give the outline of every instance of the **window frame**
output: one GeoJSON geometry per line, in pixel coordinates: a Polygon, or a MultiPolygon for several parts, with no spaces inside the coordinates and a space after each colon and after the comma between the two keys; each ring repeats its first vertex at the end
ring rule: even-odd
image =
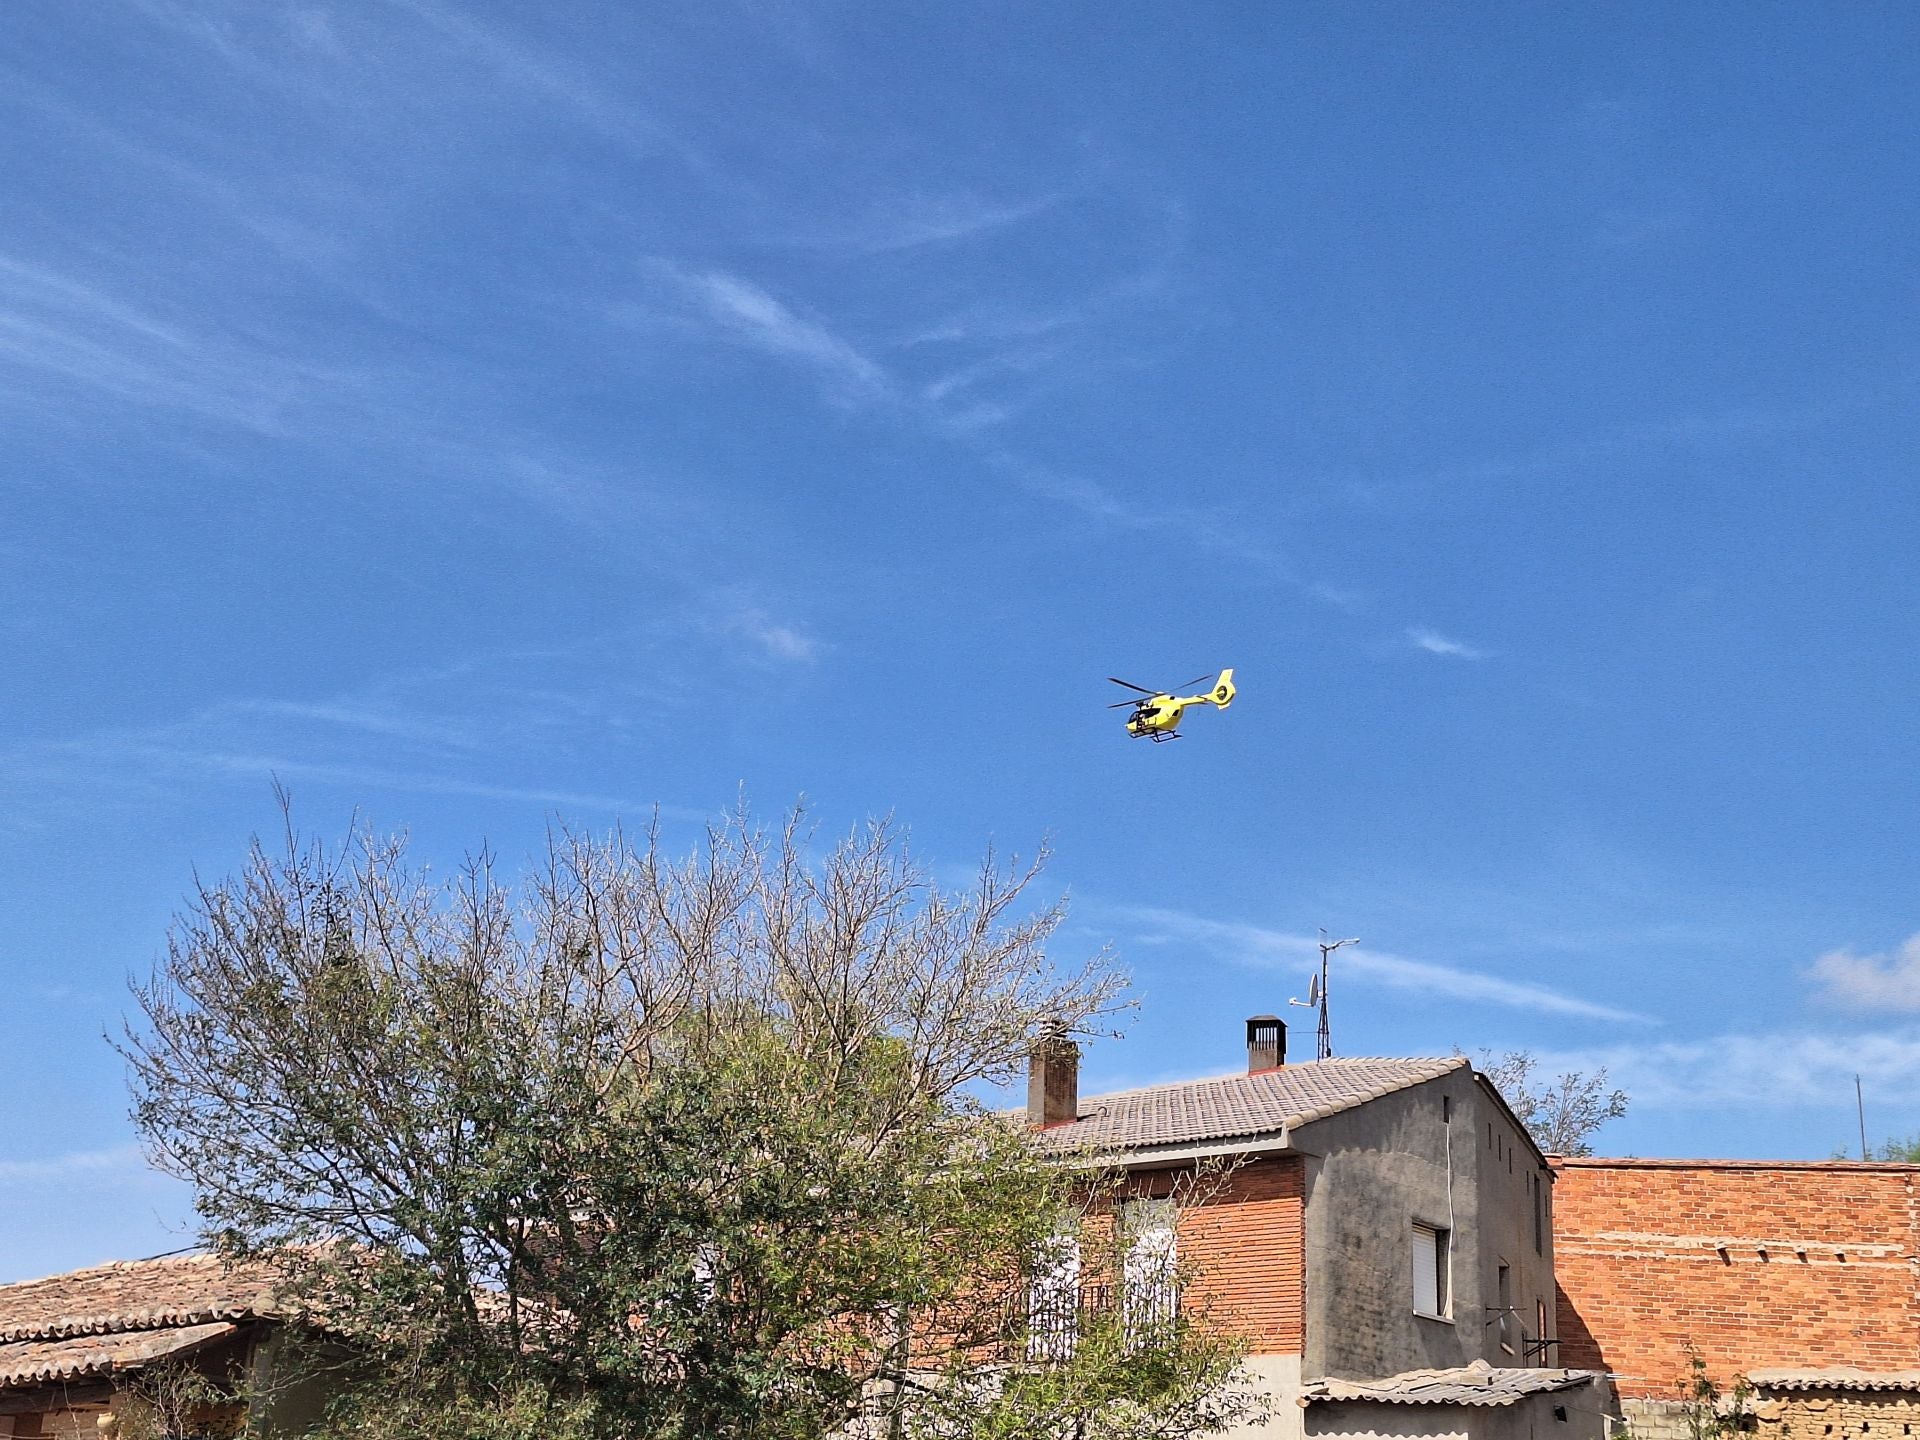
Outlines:
{"type": "Polygon", "coordinates": [[[1417,1317],[1452,1324],[1453,1287],[1451,1281],[1452,1257],[1452,1231],[1448,1227],[1416,1219],[1410,1225],[1410,1276],[1413,1285],[1412,1310],[1417,1317]],[[1422,1308],[1423,1293],[1421,1283],[1423,1236],[1427,1238],[1433,1269],[1430,1277],[1437,1306],[1432,1309],[1422,1308]]]}

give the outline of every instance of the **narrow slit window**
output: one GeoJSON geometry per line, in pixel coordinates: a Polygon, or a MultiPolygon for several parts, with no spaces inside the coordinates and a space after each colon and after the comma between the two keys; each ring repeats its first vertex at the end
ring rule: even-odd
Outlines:
{"type": "Polygon", "coordinates": [[[1445,1229],[1417,1223],[1412,1227],[1413,1308],[1417,1313],[1436,1318],[1446,1318],[1450,1301],[1450,1232],[1445,1229]]]}
{"type": "Polygon", "coordinates": [[[1496,1292],[1497,1296],[1499,1344],[1502,1350],[1510,1355],[1515,1353],[1513,1327],[1514,1313],[1510,1267],[1502,1262],[1497,1269],[1496,1292]]]}

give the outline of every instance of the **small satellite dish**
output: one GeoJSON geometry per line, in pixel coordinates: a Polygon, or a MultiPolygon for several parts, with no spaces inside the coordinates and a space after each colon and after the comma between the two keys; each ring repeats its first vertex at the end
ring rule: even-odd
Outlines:
{"type": "Polygon", "coordinates": [[[1308,996],[1307,1000],[1290,999],[1288,1004],[1305,1008],[1313,1008],[1319,1005],[1319,975],[1312,975],[1310,979],[1308,996]]]}

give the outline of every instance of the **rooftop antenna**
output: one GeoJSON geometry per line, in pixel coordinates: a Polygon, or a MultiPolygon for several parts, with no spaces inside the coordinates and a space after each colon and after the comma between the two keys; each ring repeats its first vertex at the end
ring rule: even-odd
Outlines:
{"type": "Polygon", "coordinates": [[[1321,955],[1321,963],[1318,975],[1311,977],[1307,1000],[1290,999],[1288,1004],[1318,1009],[1317,1059],[1325,1060],[1332,1057],[1328,997],[1328,965],[1330,954],[1345,946],[1359,943],[1358,936],[1332,941],[1327,940],[1327,932],[1323,926],[1319,931],[1320,938],[1318,945],[1321,955]]]}

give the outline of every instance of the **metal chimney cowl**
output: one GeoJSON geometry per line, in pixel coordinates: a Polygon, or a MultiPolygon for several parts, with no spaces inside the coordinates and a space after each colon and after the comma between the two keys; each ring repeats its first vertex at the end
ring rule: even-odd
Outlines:
{"type": "Polygon", "coordinates": [[[1029,1125],[1044,1128],[1075,1121],[1078,1117],[1078,1073],[1079,1047],[1061,1027],[1055,1026],[1042,1035],[1031,1050],[1027,1112],[1029,1125]]]}
{"type": "Polygon", "coordinates": [[[1273,1015],[1260,1015],[1249,1018],[1246,1023],[1248,1074],[1284,1067],[1286,1056],[1286,1026],[1284,1021],[1273,1015]]]}

